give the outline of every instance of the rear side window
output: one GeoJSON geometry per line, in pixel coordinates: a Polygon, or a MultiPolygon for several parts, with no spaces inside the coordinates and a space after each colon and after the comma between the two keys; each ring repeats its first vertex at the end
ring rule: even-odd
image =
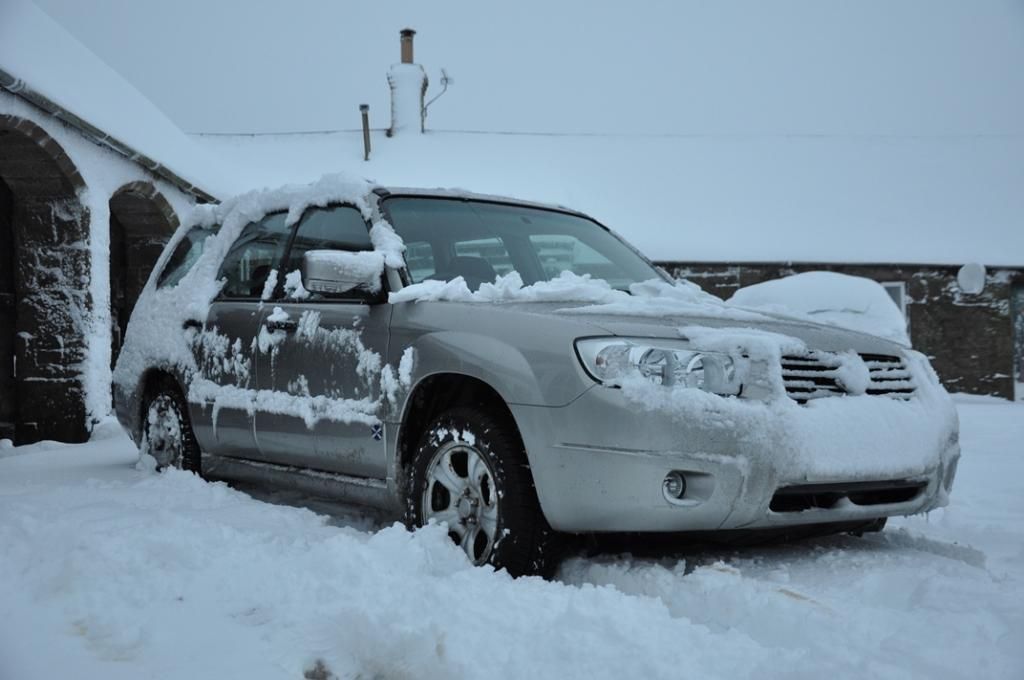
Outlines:
{"type": "Polygon", "coordinates": [[[225,281],[222,291],[223,296],[233,298],[261,298],[267,279],[272,269],[278,266],[286,246],[290,228],[285,227],[286,212],[279,212],[267,216],[246,226],[226,256],[221,266],[218,278],[225,281]]]}
{"type": "Polygon", "coordinates": [[[207,238],[216,234],[219,230],[219,224],[211,227],[201,226],[193,226],[178,244],[157,280],[157,287],[174,287],[194,265],[202,254],[207,238]]]}

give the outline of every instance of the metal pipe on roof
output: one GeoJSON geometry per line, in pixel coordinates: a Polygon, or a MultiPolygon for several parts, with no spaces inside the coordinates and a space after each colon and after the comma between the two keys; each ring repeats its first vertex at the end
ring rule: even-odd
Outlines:
{"type": "Polygon", "coordinates": [[[0,68],[0,87],[23,99],[37,108],[70,126],[95,144],[109,148],[128,159],[144,167],[158,177],[168,182],[180,190],[196,197],[200,202],[207,203],[219,202],[216,197],[186,180],[170,169],[100,129],[33,89],[24,81],[0,68]]]}
{"type": "Polygon", "coordinates": [[[368,161],[370,156],[371,147],[370,142],[370,133],[368,113],[369,113],[369,104],[361,104],[359,107],[361,113],[364,150],[364,161],[368,161]]]}
{"type": "Polygon", "coordinates": [[[410,28],[405,28],[400,31],[400,55],[401,63],[406,64],[410,64],[414,63],[413,41],[416,31],[410,28]]]}

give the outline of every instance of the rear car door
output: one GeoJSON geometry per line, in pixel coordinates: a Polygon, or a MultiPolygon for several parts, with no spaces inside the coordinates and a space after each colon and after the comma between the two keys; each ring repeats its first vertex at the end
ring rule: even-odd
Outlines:
{"type": "Polygon", "coordinates": [[[358,209],[348,205],[309,208],[302,217],[280,275],[275,300],[270,304],[257,343],[257,384],[273,407],[260,409],[256,415],[256,437],[263,460],[363,477],[384,478],[386,470],[385,447],[382,418],[381,373],[387,348],[391,309],[382,286],[374,292],[364,287],[341,293],[308,292],[301,282],[302,257],[309,250],[330,250],[354,252],[373,250],[366,222],[358,209]]]}
{"type": "Polygon", "coordinates": [[[261,322],[266,310],[262,299],[270,274],[278,267],[285,250],[291,229],[285,226],[286,213],[278,211],[246,226],[223,260],[218,275],[225,284],[211,305],[205,322],[191,320],[192,345],[199,371],[189,386],[190,413],[195,433],[203,450],[213,454],[250,458],[258,455],[254,432],[254,416],[257,399],[254,349],[261,322]]]}

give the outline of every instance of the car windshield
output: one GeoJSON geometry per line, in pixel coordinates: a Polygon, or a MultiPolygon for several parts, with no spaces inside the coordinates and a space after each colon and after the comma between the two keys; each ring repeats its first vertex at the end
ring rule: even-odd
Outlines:
{"type": "Polygon", "coordinates": [[[413,282],[428,280],[451,280],[461,275],[471,289],[515,270],[526,285],[554,278],[566,271],[605,280],[614,288],[627,290],[631,284],[662,277],[655,267],[600,224],[578,215],[518,205],[438,198],[402,197],[388,198],[384,204],[392,225],[406,243],[406,259],[413,282]]]}
{"type": "Polygon", "coordinates": [[[177,245],[160,275],[157,283],[158,287],[172,287],[178,283],[192,267],[202,254],[207,238],[217,233],[220,225],[206,226],[197,225],[191,228],[177,245]]]}

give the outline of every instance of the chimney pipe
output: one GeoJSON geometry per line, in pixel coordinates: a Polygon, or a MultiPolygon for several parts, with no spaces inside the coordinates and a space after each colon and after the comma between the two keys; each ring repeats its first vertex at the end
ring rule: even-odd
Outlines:
{"type": "Polygon", "coordinates": [[[371,149],[370,142],[370,134],[368,112],[369,114],[369,105],[365,104],[362,104],[358,107],[361,113],[364,148],[364,161],[368,161],[369,159],[371,149]]]}
{"type": "Polygon", "coordinates": [[[400,30],[401,59],[401,63],[408,64],[414,63],[413,44],[413,38],[416,31],[410,28],[400,30]]]}
{"type": "Polygon", "coordinates": [[[391,124],[386,134],[389,138],[404,130],[418,129],[421,134],[424,130],[424,103],[428,82],[426,73],[422,66],[414,62],[413,43],[414,30],[410,28],[400,30],[401,42],[401,63],[392,64],[387,75],[391,94],[391,124]]]}

